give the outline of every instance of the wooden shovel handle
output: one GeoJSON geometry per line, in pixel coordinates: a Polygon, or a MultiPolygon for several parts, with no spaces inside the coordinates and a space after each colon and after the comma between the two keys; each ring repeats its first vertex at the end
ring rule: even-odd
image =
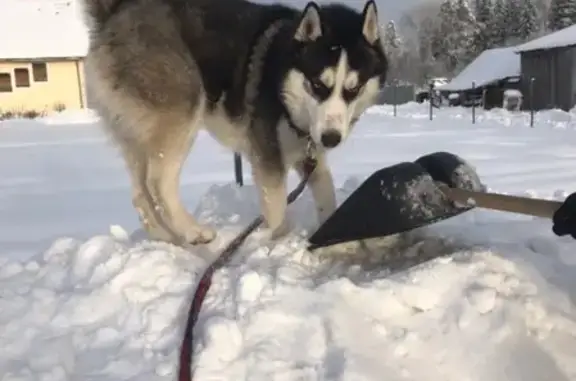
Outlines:
{"type": "Polygon", "coordinates": [[[445,195],[449,197],[452,201],[466,205],[471,202],[478,207],[496,210],[552,219],[555,212],[562,204],[562,202],[499,194],[472,191],[448,187],[440,183],[439,187],[445,195]]]}

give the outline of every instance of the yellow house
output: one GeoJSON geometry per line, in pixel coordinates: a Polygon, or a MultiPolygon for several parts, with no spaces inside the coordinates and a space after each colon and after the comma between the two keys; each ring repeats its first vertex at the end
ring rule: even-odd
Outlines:
{"type": "Polygon", "coordinates": [[[85,82],[81,57],[64,57],[57,59],[27,58],[7,60],[0,60],[0,111],[26,111],[33,110],[41,112],[58,111],[65,109],[80,109],[86,106],[85,82]]]}
{"type": "Polygon", "coordinates": [[[0,112],[20,112],[35,111],[45,113],[67,109],[81,109],[86,107],[86,93],[83,60],[88,50],[88,34],[82,21],[73,10],[56,12],[48,12],[37,7],[24,8],[20,7],[7,10],[0,18],[0,35],[11,37],[0,39],[0,112]]]}

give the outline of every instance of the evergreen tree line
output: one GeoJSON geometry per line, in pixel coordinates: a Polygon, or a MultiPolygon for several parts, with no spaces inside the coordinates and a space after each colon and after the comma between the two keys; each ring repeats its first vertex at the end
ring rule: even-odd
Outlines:
{"type": "Polygon", "coordinates": [[[384,43],[390,57],[392,75],[398,79],[421,83],[431,76],[452,76],[456,74],[486,49],[516,45],[545,34],[576,24],[576,0],[552,0],[547,7],[542,7],[538,0],[443,0],[436,12],[419,21],[416,26],[416,38],[411,40],[403,40],[393,20],[384,26],[384,43]]]}

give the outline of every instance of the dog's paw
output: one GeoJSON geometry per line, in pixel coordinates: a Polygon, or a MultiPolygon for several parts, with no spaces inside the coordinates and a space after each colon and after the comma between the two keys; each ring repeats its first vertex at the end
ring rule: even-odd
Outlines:
{"type": "Polygon", "coordinates": [[[293,229],[293,225],[290,221],[286,220],[282,223],[282,224],[274,229],[270,229],[270,239],[275,241],[283,238],[287,236],[293,229]]]}
{"type": "Polygon", "coordinates": [[[212,242],[216,238],[217,232],[212,228],[207,226],[201,225],[190,226],[186,231],[185,236],[186,241],[191,244],[195,245],[202,244],[206,244],[212,242]]]}
{"type": "Polygon", "coordinates": [[[156,224],[152,225],[148,221],[144,221],[142,225],[146,234],[147,232],[148,239],[155,241],[165,242],[172,243],[176,244],[174,235],[160,226],[156,224]]]}

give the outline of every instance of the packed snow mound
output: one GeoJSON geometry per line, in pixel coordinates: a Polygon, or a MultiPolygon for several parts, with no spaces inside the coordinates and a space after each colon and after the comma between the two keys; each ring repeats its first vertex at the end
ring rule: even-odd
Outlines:
{"type": "MultiPolygon", "coordinates": [[[[362,262],[354,264],[307,251],[300,233],[308,230],[313,213],[310,196],[307,192],[291,209],[296,233],[276,243],[262,241],[260,231],[250,237],[229,266],[216,273],[196,327],[195,364],[196,380],[470,380],[527,381],[576,380],[576,259],[573,240],[553,237],[548,223],[535,219],[513,219],[487,212],[472,212],[397,239],[404,252],[438,258],[390,275],[383,263],[365,272],[362,262]]],[[[0,266],[0,344],[6,354],[0,357],[1,380],[56,380],[142,381],[174,380],[189,301],[201,275],[214,255],[241,227],[258,213],[253,186],[240,189],[226,185],[211,187],[199,204],[197,213],[217,226],[227,227],[215,243],[190,252],[167,244],[147,241],[138,231],[129,236],[116,226],[109,235],[95,237],[83,242],[72,239],[59,239],[45,252],[25,262],[3,259],[0,266]]],[[[339,192],[340,201],[357,185],[353,178],[339,192]]]]}
{"type": "Polygon", "coordinates": [[[0,343],[11,355],[0,358],[3,380],[78,380],[100,379],[104,380],[159,379],[174,373],[176,348],[181,339],[189,292],[195,285],[206,262],[181,250],[155,243],[143,243],[132,247],[111,237],[100,236],[81,243],[71,239],[60,239],[45,253],[26,263],[6,262],[0,268],[0,321],[3,327],[0,343]]]}

